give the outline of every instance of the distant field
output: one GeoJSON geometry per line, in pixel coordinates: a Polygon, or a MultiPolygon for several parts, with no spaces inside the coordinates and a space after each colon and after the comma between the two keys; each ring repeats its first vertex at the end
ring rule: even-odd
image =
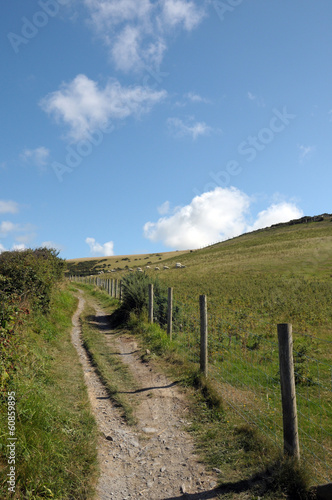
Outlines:
{"type": "Polygon", "coordinates": [[[69,273],[79,275],[97,274],[101,271],[108,272],[115,268],[118,272],[122,272],[129,268],[145,267],[146,265],[153,264],[155,265],[166,259],[169,259],[179,257],[191,251],[187,250],[183,250],[181,251],[177,251],[156,253],[129,255],[120,255],[109,257],[104,257],[96,258],[96,257],[76,259],[71,259],[67,260],[69,271],[69,273]]]}

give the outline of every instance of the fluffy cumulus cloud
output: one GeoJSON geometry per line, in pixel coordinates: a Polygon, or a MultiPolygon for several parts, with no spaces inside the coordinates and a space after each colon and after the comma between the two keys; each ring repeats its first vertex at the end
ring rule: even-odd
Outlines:
{"type": "Polygon", "coordinates": [[[265,210],[261,211],[257,216],[256,220],[252,226],[248,226],[247,230],[250,231],[263,228],[268,227],[274,224],[285,222],[302,217],[303,213],[295,204],[288,202],[282,202],[273,204],[265,210]]]}
{"type": "Polygon", "coordinates": [[[88,22],[101,38],[108,48],[111,56],[118,69],[126,72],[131,71],[138,71],[148,68],[158,68],[167,49],[168,38],[174,36],[174,29],[191,31],[199,25],[206,14],[205,8],[198,1],[188,0],[84,0],[87,8],[89,17],[88,22]]]}
{"type": "Polygon", "coordinates": [[[26,249],[27,247],[23,244],[14,244],[12,248],[12,250],[18,251],[22,251],[26,249]]]}
{"type": "Polygon", "coordinates": [[[100,88],[97,82],[90,79],[85,75],[79,74],[70,83],[63,83],[60,89],[51,93],[41,100],[40,105],[45,112],[54,116],[58,122],[62,122],[69,127],[69,137],[75,141],[86,138],[95,130],[109,126],[112,120],[122,120],[132,115],[138,116],[149,111],[156,104],[166,97],[166,91],[156,91],[143,86],[124,87],[116,80],[112,79],[108,81],[104,88],[100,88]]]}
{"type": "Polygon", "coordinates": [[[196,197],[186,206],[176,208],[172,214],[161,218],[156,222],[147,222],[144,226],[144,236],[154,242],[162,241],[167,247],[177,249],[193,249],[203,247],[218,241],[222,241],[239,235],[245,232],[269,226],[274,223],[283,222],[296,218],[301,217],[302,213],[294,204],[285,202],[272,205],[266,210],[259,213],[254,224],[249,224],[251,200],[246,194],[235,188],[222,188],[218,187],[213,190],[196,197]]]}
{"type": "Polygon", "coordinates": [[[170,248],[185,249],[202,247],[214,242],[236,236],[244,232],[246,225],[245,217],[250,207],[250,200],[248,196],[235,188],[222,188],[218,187],[213,191],[204,193],[200,196],[196,196],[189,205],[177,208],[173,214],[168,217],[160,218],[156,223],[148,222],[144,225],[144,233],[147,238],[153,241],[161,241],[170,248]]]}
{"type": "Polygon", "coordinates": [[[12,201],[8,200],[9,201],[1,200],[0,201],[0,214],[3,213],[9,213],[14,214],[18,212],[19,211],[19,207],[17,202],[12,201]]]}
{"type": "Polygon", "coordinates": [[[91,254],[95,255],[110,256],[114,255],[114,243],[111,241],[107,242],[102,245],[95,240],[94,238],[90,237],[86,238],[85,242],[89,245],[91,254]]]}

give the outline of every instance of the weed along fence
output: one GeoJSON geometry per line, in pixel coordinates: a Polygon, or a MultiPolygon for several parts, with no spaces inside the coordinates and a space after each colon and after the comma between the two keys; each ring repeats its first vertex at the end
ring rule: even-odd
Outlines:
{"type": "MultiPolygon", "coordinates": [[[[224,311],[212,306],[213,314],[209,312],[208,296],[204,295],[193,299],[188,296],[186,305],[174,299],[174,289],[169,287],[166,302],[165,324],[162,325],[178,354],[193,363],[210,379],[214,381],[224,401],[243,419],[248,423],[256,426],[271,440],[271,444],[276,446],[285,453],[301,459],[307,463],[316,483],[332,482],[332,375],[331,354],[332,342],[320,339],[315,336],[293,332],[290,324],[271,324],[264,318],[249,331],[240,321],[236,325],[223,320],[224,311]]],[[[93,284],[105,289],[111,296],[121,298],[121,282],[95,277],[75,278],[75,280],[93,284]]],[[[156,311],[160,304],[154,302],[154,294],[153,285],[149,285],[149,295],[148,317],[150,322],[156,322],[156,311]]]]}

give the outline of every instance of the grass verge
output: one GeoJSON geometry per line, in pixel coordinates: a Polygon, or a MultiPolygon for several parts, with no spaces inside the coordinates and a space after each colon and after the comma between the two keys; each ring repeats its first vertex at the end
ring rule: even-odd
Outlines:
{"type": "Polygon", "coordinates": [[[0,445],[0,471],[1,475],[0,488],[0,498],[5,499],[43,499],[47,498],[84,500],[93,498],[98,470],[97,466],[96,443],[97,433],[95,421],[90,410],[89,402],[81,367],[70,338],[72,315],[78,303],[71,294],[63,290],[57,292],[53,299],[50,313],[47,316],[35,313],[22,333],[16,355],[15,372],[7,391],[15,394],[16,404],[16,423],[15,434],[17,438],[15,449],[15,462],[16,482],[15,493],[9,493],[7,481],[8,465],[7,445],[8,441],[7,412],[7,401],[2,401],[0,445]]]}
{"type": "Polygon", "coordinates": [[[104,325],[101,329],[96,317],[95,300],[99,304],[108,315],[107,320],[111,322],[111,315],[118,303],[117,299],[112,299],[104,292],[96,289],[90,285],[80,285],[78,286],[86,292],[85,297],[88,299],[81,317],[82,331],[84,346],[102,382],[105,386],[111,398],[114,402],[122,411],[122,416],[129,425],[133,425],[135,422],[133,402],[127,393],[137,389],[135,382],[128,369],[122,362],[117,352],[116,339],[120,332],[111,331],[110,326],[104,325]]]}
{"type": "Polygon", "coordinates": [[[147,323],[144,313],[140,316],[131,314],[127,327],[138,339],[147,352],[144,356],[145,361],[156,362],[172,379],[177,381],[185,388],[190,401],[190,424],[188,429],[194,437],[197,453],[208,468],[217,470],[219,475],[220,499],[238,499],[243,494],[243,498],[278,500],[287,498],[291,500],[303,500],[309,498],[308,476],[305,467],[287,458],[282,458],[279,448],[264,436],[257,427],[244,423],[228,406],[223,404],[220,388],[214,380],[206,379],[199,371],[198,365],[190,361],[184,354],[182,345],[178,345],[176,340],[171,342],[164,331],[158,325],[147,323]]]}

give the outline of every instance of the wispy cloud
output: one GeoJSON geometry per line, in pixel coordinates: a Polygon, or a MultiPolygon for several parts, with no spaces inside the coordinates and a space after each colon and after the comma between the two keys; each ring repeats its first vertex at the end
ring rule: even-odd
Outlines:
{"type": "Polygon", "coordinates": [[[299,155],[299,159],[300,163],[301,163],[315,151],[315,146],[312,146],[298,145],[299,155]]]}
{"type": "Polygon", "coordinates": [[[276,223],[288,221],[303,216],[302,212],[295,204],[284,202],[274,204],[258,214],[254,223],[250,225],[250,210],[252,201],[250,197],[236,188],[222,188],[218,187],[211,191],[195,197],[188,205],[175,209],[171,215],[162,217],[156,222],[147,222],[143,228],[145,237],[155,242],[161,241],[168,247],[176,249],[194,249],[231,238],[248,231],[266,227],[276,223]]]}
{"type": "Polygon", "coordinates": [[[48,163],[49,160],[50,150],[42,146],[39,147],[35,149],[25,149],[21,155],[21,159],[26,162],[30,164],[34,165],[41,169],[44,169],[48,163]]]}
{"type": "Polygon", "coordinates": [[[170,203],[169,201],[165,201],[162,205],[157,208],[159,214],[162,215],[166,215],[170,210],[170,203]]]}
{"type": "Polygon", "coordinates": [[[14,214],[18,212],[19,210],[19,206],[17,202],[9,200],[8,201],[2,200],[0,200],[0,214],[3,213],[10,213],[14,214]]]}
{"type": "Polygon", "coordinates": [[[179,138],[190,137],[194,140],[201,136],[208,136],[213,132],[213,128],[209,126],[204,122],[196,122],[192,119],[187,121],[187,124],[182,120],[178,118],[169,118],[167,121],[167,125],[171,134],[175,137],[179,138]]]}
{"type": "Polygon", "coordinates": [[[9,233],[16,232],[21,230],[21,228],[19,224],[16,224],[10,221],[2,221],[0,224],[0,237],[6,237],[9,233]]]}
{"type": "Polygon", "coordinates": [[[192,92],[187,92],[184,97],[188,100],[193,103],[202,103],[209,104],[211,101],[208,99],[203,97],[196,93],[192,92]]]}
{"type": "Polygon", "coordinates": [[[191,31],[199,25],[206,14],[205,8],[195,1],[189,0],[84,0],[85,5],[88,11],[88,23],[103,41],[108,48],[111,57],[117,68],[123,71],[139,71],[147,67],[152,68],[159,67],[161,63],[168,44],[168,39],[174,36],[174,29],[191,31]]]}
{"type": "Polygon", "coordinates": [[[74,141],[86,138],[89,134],[101,127],[106,127],[112,120],[122,120],[132,115],[137,116],[150,111],[153,106],[163,100],[167,94],[165,90],[157,91],[141,86],[124,87],[115,79],[109,80],[104,88],[99,88],[98,83],[81,74],[69,83],[63,83],[60,89],[49,94],[40,103],[42,109],[47,113],[54,116],[58,122],[62,123],[69,127],[69,138],[74,141]]]}
{"type": "Polygon", "coordinates": [[[63,246],[52,241],[45,241],[41,243],[41,247],[45,247],[51,249],[55,249],[59,251],[63,251],[64,247],[63,246]]]}
{"type": "Polygon", "coordinates": [[[25,242],[31,241],[35,235],[34,230],[35,232],[35,227],[31,224],[27,223],[27,224],[14,223],[10,221],[2,221],[0,224],[0,237],[5,238],[8,236],[14,236],[16,240],[22,243],[25,242]]]}
{"type": "Polygon", "coordinates": [[[110,256],[114,255],[114,243],[111,241],[107,242],[103,244],[98,243],[94,238],[88,237],[87,237],[85,241],[89,246],[90,248],[90,253],[94,255],[110,256]]]}

